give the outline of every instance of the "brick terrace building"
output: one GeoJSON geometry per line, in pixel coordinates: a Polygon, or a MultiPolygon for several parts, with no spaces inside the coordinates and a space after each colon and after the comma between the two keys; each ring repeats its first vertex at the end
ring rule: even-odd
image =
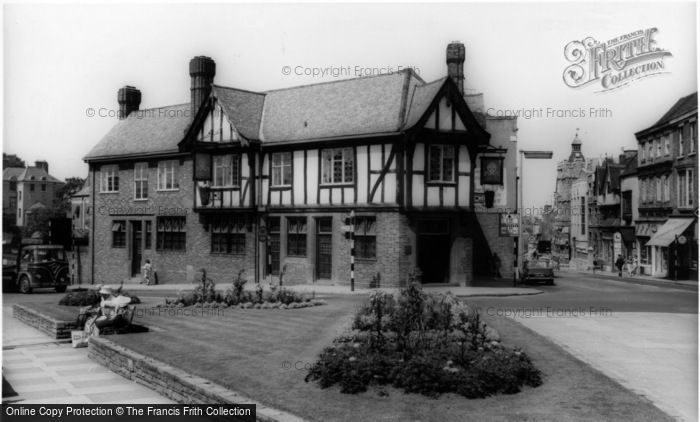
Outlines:
{"type": "Polygon", "coordinates": [[[513,277],[514,243],[500,224],[502,212],[514,211],[516,119],[492,119],[470,109],[479,109],[481,97],[463,95],[464,44],[454,42],[447,47],[448,76],[427,84],[410,69],[396,73],[261,92],[214,85],[215,61],[203,56],[190,60],[191,96],[190,103],[139,111],[141,91],[129,86],[119,89],[120,120],[84,159],[89,164],[92,207],[89,260],[94,282],[117,282],[137,274],[145,259],[152,259],[161,282],[174,283],[190,281],[194,272],[204,267],[217,282],[228,282],[241,268],[254,281],[284,271],[284,283],[326,282],[347,284],[350,277],[350,244],[341,230],[351,210],[355,212],[356,285],[368,287],[377,273],[381,274],[381,286],[399,286],[415,266],[422,269],[424,282],[466,284],[479,274],[491,274],[498,260],[502,277],[513,277]]]}
{"type": "Polygon", "coordinates": [[[640,191],[639,208],[639,218],[636,223],[636,235],[639,246],[641,266],[646,274],[682,279],[697,279],[698,237],[697,233],[698,185],[697,130],[698,102],[697,92],[680,99],[652,126],[635,134],[638,142],[638,160],[637,173],[640,191]]]}

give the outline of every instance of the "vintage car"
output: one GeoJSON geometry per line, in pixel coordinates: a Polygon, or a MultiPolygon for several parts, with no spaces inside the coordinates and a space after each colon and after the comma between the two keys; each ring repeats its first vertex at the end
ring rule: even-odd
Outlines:
{"type": "Polygon", "coordinates": [[[523,267],[521,273],[521,283],[528,284],[526,283],[541,281],[549,285],[554,285],[554,263],[551,259],[545,258],[538,258],[540,259],[523,260],[523,267]]]}
{"type": "Polygon", "coordinates": [[[3,254],[3,289],[13,291],[18,290],[23,293],[29,293],[35,288],[53,288],[59,293],[65,291],[70,281],[69,277],[68,264],[63,246],[57,245],[22,245],[14,256],[3,254]]]}

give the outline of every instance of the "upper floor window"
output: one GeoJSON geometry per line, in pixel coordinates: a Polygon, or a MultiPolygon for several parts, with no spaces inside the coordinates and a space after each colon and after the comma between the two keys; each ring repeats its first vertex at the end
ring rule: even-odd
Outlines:
{"type": "Polygon", "coordinates": [[[12,191],[16,191],[17,189],[17,182],[15,181],[10,181],[9,184],[9,190],[12,191]]]}
{"type": "Polygon", "coordinates": [[[46,191],[47,187],[46,183],[42,183],[41,185],[41,189],[42,191],[46,191]]]}
{"type": "Polygon", "coordinates": [[[643,163],[645,160],[645,154],[646,150],[644,145],[643,143],[640,149],[639,159],[639,163],[643,163]]]}
{"type": "Polygon", "coordinates": [[[694,186],[693,169],[682,169],[678,171],[678,207],[682,207],[685,208],[694,206],[694,186]]]}
{"type": "Polygon", "coordinates": [[[148,163],[136,163],[134,167],[134,200],[143,200],[148,199],[148,163]]]}
{"type": "Polygon", "coordinates": [[[690,123],[689,128],[689,147],[688,149],[691,154],[695,152],[695,144],[697,141],[697,121],[690,123]]]}
{"type": "Polygon", "coordinates": [[[451,145],[439,145],[430,145],[429,150],[429,158],[428,181],[443,182],[454,182],[454,147],[451,145]]]}
{"type": "Polygon", "coordinates": [[[235,187],[239,186],[239,165],[238,155],[234,154],[229,155],[221,155],[213,157],[213,182],[212,186],[219,187],[235,187]]]}
{"type": "Polygon", "coordinates": [[[33,183],[30,183],[29,185],[30,191],[34,191],[35,189],[35,187],[33,183]]]}
{"type": "Polygon", "coordinates": [[[158,161],[157,184],[158,190],[177,190],[179,187],[179,164],[178,160],[158,161]]]}
{"type": "Polygon", "coordinates": [[[292,152],[280,152],[272,154],[272,186],[288,186],[292,184],[292,152]]]}
{"type": "Polygon", "coordinates": [[[684,135],[683,137],[684,128],[682,125],[679,131],[678,130],[679,146],[679,156],[683,156],[685,152],[684,149],[684,135]]]}
{"type": "Polygon", "coordinates": [[[119,170],[117,165],[105,165],[100,168],[100,192],[104,193],[119,192],[119,170]]]}
{"type": "Polygon", "coordinates": [[[664,135],[664,137],[662,139],[664,146],[664,152],[665,156],[669,156],[670,154],[670,137],[667,133],[667,135],[664,135]]]}
{"type": "Polygon", "coordinates": [[[354,153],[352,148],[337,148],[333,149],[326,149],[322,151],[322,184],[330,184],[353,183],[354,179],[354,153]]]}
{"type": "Polygon", "coordinates": [[[647,161],[648,160],[652,160],[654,157],[654,152],[653,141],[650,141],[648,147],[647,161]]]}

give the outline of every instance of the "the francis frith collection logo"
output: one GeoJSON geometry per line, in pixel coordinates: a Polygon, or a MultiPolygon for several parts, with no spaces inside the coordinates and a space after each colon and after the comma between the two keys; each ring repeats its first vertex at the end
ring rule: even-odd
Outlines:
{"type": "Polygon", "coordinates": [[[573,88],[579,88],[595,83],[599,83],[601,88],[598,92],[613,90],[625,86],[634,81],[654,75],[666,73],[664,60],[665,56],[671,56],[670,52],[657,47],[653,36],[657,33],[657,28],[651,28],[622,35],[602,43],[589,36],[581,41],[571,41],[565,46],[564,56],[571,64],[564,69],[563,78],[566,85],[573,88]]]}

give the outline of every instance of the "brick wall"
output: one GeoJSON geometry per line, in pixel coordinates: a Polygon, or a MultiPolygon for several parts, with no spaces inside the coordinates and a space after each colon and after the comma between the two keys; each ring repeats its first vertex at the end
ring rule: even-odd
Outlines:
{"type": "Polygon", "coordinates": [[[32,327],[36,328],[55,339],[62,339],[71,338],[71,330],[79,329],[75,321],[60,321],[34,310],[18,304],[13,305],[13,317],[32,327]]]}
{"type": "Polygon", "coordinates": [[[514,272],[514,263],[515,259],[514,248],[514,237],[503,237],[499,236],[499,214],[495,213],[475,213],[492,254],[495,252],[499,257],[501,261],[500,273],[503,278],[509,279],[513,278],[514,272]]]}

